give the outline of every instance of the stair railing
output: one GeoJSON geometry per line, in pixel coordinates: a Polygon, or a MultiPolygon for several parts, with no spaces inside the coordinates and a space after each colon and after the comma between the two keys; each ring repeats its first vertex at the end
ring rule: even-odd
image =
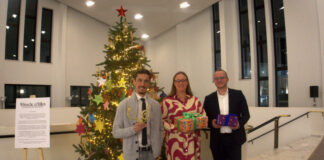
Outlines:
{"type": "Polygon", "coordinates": [[[305,116],[308,118],[309,118],[309,113],[315,112],[320,113],[322,113],[323,118],[324,116],[324,111],[319,110],[315,110],[313,111],[309,111],[281,125],[279,125],[279,119],[282,117],[290,117],[290,115],[286,114],[278,116],[275,117],[261,124],[256,127],[249,130],[247,130],[248,135],[250,133],[251,133],[274,121],[274,129],[272,129],[252,139],[248,141],[248,143],[252,143],[253,145],[253,141],[262,137],[274,131],[274,147],[275,149],[278,148],[279,136],[279,128],[280,128],[292,122],[305,116]]]}

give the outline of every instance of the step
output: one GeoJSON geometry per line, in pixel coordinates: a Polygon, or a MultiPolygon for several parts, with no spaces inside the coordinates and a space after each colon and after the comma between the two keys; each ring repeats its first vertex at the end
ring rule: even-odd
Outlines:
{"type": "Polygon", "coordinates": [[[292,143],[285,146],[279,147],[278,149],[274,149],[270,151],[267,151],[258,155],[254,157],[248,157],[248,160],[307,160],[312,154],[321,141],[323,137],[324,136],[318,135],[311,135],[313,136],[306,137],[292,143]]]}

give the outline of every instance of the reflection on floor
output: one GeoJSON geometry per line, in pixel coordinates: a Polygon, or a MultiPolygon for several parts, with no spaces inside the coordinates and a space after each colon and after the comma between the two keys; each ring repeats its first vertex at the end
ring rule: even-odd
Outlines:
{"type": "Polygon", "coordinates": [[[300,140],[285,146],[279,147],[278,149],[265,152],[255,157],[249,157],[248,160],[307,160],[316,148],[321,141],[323,137],[324,136],[315,136],[315,135],[300,140]]]}

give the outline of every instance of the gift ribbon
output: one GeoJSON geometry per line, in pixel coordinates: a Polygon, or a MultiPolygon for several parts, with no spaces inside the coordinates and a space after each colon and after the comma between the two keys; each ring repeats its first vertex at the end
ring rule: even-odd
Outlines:
{"type": "Polygon", "coordinates": [[[196,117],[199,117],[203,115],[197,113],[193,113],[183,112],[183,118],[177,120],[179,121],[177,122],[178,124],[178,128],[180,125],[180,120],[185,119],[193,119],[194,125],[194,131],[197,127],[196,117]]]}

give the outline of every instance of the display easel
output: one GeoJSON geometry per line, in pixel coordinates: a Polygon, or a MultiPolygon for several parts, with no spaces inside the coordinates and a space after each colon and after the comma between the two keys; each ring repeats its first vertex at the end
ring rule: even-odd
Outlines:
{"type": "MultiPolygon", "coordinates": [[[[38,148],[38,159],[40,160],[44,160],[43,151],[43,149],[42,148],[38,148]]],[[[23,156],[22,160],[27,160],[27,149],[29,148],[24,148],[23,151],[23,156]]],[[[30,95],[30,98],[36,98],[36,96],[34,95],[30,95]]]]}
{"type": "MultiPolygon", "coordinates": [[[[43,152],[42,148],[38,148],[38,159],[40,160],[44,160],[43,152]]],[[[24,148],[23,151],[23,160],[27,160],[27,148],[24,148]]]]}

